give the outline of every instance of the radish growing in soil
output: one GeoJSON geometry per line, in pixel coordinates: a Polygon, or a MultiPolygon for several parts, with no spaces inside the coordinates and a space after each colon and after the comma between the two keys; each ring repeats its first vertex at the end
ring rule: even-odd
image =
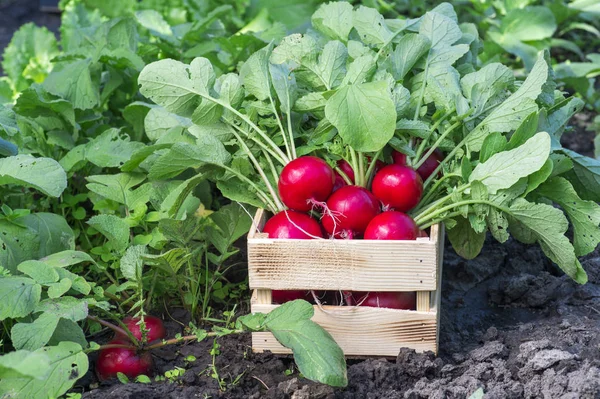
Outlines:
{"type": "MultiPolygon", "coordinates": [[[[150,375],[152,370],[152,358],[150,352],[136,353],[136,349],[120,348],[105,348],[100,351],[96,364],[96,372],[100,380],[106,380],[117,376],[119,372],[124,374],[130,378],[134,378],[140,375],[150,375]]],[[[124,345],[129,345],[131,342],[120,339],[115,339],[108,344],[113,345],[117,344],[124,345]]]]}
{"type": "Polygon", "coordinates": [[[282,202],[289,208],[298,211],[308,212],[316,205],[321,205],[329,196],[332,193],[335,180],[334,170],[323,160],[313,156],[303,156],[289,162],[283,169],[280,175],[278,183],[278,187],[282,202]]]}
{"type": "Polygon", "coordinates": [[[373,218],[365,230],[364,239],[383,240],[415,240],[419,235],[419,230],[413,219],[411,217],[404,213],[396,211],[386,211],[373,218]]]}
{"type": "Polygon", "coordinates": [[[416,292],[353,292],[351,296],[347,297],[348,305],[371,307],[397,309],[413,310],[416,309],[416,292]]]}
{"type": "Polygon", "coordinates": [[[327,210],[324,214],[322,220],[322,225],[329,234],[337,238],[352,238],[363,233],[369,223],[376,215],[380,213],[380,206],[379,202],[375,196],[365,188],[358,186],[345,186],[333,193],[327,201],[327,210]]]}
{"type": "Polygon", "coordinates": [[[323,237],[322,229],[318,222],[307,214],[289,210],[278,213],[269,219],[264,225],[263,232],[269,234],[269,238],[286,239],[311,239],[317,237],[323,237]]]}
{"type": "Polygon", "coordinates": [[[374,177],[372,184],[372,192],[384,205],[395,210],[406,212],[415,207],[420,201],[423,190],[423,182],[421,178],[414,169],[408,166],[393,164],[385,167],[378,172],[374,177]]]}
{"type": "MultiPolygon", "coordinates": [[[[146,328],[148,331],[146,336],[147,342],[151,342],[165,338],[166,332],[163,323],[161,319],[153,316],[145,316],[144,320],[146,328]]],[[[123,322],[137,340],[142,340],[142,332],[139,323],[141,318],[134,318],[130,316],[123,319],[123,322]]],[[[127,337],[117,333],[116,337],[119,339],[127,339],[127,337]]]]}

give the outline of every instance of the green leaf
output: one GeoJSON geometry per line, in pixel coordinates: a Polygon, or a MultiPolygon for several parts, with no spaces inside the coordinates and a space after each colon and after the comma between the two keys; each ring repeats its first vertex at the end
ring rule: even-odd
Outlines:
{"type": "Polygon", "coordinates": [[[556,21],[552,12],[547,7],[541,6],[529,6],[521,9],[514,9],[508,12],[506,16],[502,18],[500,28],[504,36],[513,36],[524,42],[531,41],[541,40],[552,37],[557,28],[556,21]]]}
{"type": "Polygon", "coordinates": [[[192,145],[181,143],[176,143],[151,166],[149,177],[152,179],[162,179],[176,176],[190,168],[197,169],[206,164],[211,164],[219,166],[224,165],[230,162],[231,156],[222,143],[216,138],[208,134],[204,134],[198,141],[198,145],[192,145]]]}
{"type": "Polygon", "coordinates": [[[126,221],[114,215],[102,214],[92,217],[88,222],[88,224],[105,236],[118,252],[123,252],[128,247],[129,241],[130,228],[126,221]]]}
{"type": "Polygon", "coordinates": [[[567,7],[578,10],[582,12],[598,15],[600,14],[600,4],[598,4],[596,0],[575,0],[567,5],[569,6],[567,7]]]}
{"type": "Polygon", "coordinates": [[[120,132],[119,129],[112,128],[105,131],[87,144],[85,150],[85,158],[95,165],[101,167],[120,167],[131,158],[134,153],[144,147],[144,144],[139,142],[132,142],[127,134],[120,132]]]}
{"type": "Polygon", "coordinates": [[[311,20],[314,28],[315,29],[332,39],[339,40],[346,42],[353,26],[353,8],[351,4],[346,2],[330,2],[332,3],[322,4],[312,16],[311,20]]]}
{"type": "Polygon", "coordinates": [[[254,313],[241,316],[237,318],[236,324],[238,323],[246,330],[252,332],[256,332],[263,331],[265,322],[267,315],[262,313],[254,313]]]}
{"type": "Polygon", "coordinates": [[[33,188],[38,190],[49,196],[57,197],[61,195],[67,185],[65,170],[55,160],[48,158],[35,158],[30,155],[17,155],[15,156],[0,159],[0,185],[7,184],[14,184],[33,188]]]}
{"type": "Polygon", "coordinates": [[[52,336],[48,342],[48,346],[52,346],[57,345],[61,342],[73,342],[79,344],[83,348],[87,348],[88,344],[84,333],[80,326],[76,323],[72,321],[67,319],[61,318],[58,323],[56,327],[52,336]]]}
{"type": "Polygon", "coordinates": [[[43,312],[47,314],[52,314],[58,317],[76,322],[85,319],[88,314],[88,301],[68,296],[59,298],[51,299],[46,299],[40,302],[36,307],[35,312],[43,312]]]}
{"type": "Polygon", "coordinates": [[[37,213],[22,216],[10,221],[0,219],[0,264],[14,273],[21,262],[33,259],[39,259],[52,253],[75,249],[74,234],[61,215],[46,213],[37,213]]]}
{"type": "Polygon", "coordinates": [[[95,263],[93,259],[85,252],[70,250],[66,250],[46,256],[39,260],[52,267],[57,267],[61,268],[85,262],[95,263]]]}
{"type": "Polygon", "coordinates": [[[328,332],[314,322],[310,320],[314,314],[313,306],[302,300],[295,300],[284,304],[271,311],[267,316],[264,322],[265,326],[283,346],[292,349],[295,361],[300,371],[306,378],[333,386],[344,387],[348,384],[346,369],[346,364],[343,352],[328,332]]]}
{"type": "Polygon", "coordinates": [[[509,223],[507,218],[504,213],[493,207],[491,207],[488,215],[486,219],[486,222],[490,232],[495,239],[500,243],[504,243],[508,240],[510,236],[508,232],[509,223]]]}
{"type": "Polygon", "coordinates": [[[553,163],[551,159],[547,159],[543,166],[537,171],[528,176],[528,185],[526,190],[524,194],[526,195],[535,190],[538,186],[546,181],[551,176],[553,168],[553,163]]]}
{"type": "Polygon", "coordinates": [[[561,149],[560,138],[567,124],[572,117],[583,109],[584,101],[578,98],[575,97],[565,100],[563,105],[559,107],[554,107],[548,115],[546,110],[543,110],[540,114],[538,130],[548,132],[552,139],[552,149],[561,149]]]}
{"type": "Polygon", "coordinates": [[[529,232],[532,236],[540,245],[544,253],[564,271],[568,275],[578,283],[583,284],[587,282],[587,275],[576,257],[574,248],[567,238],[564,234],[567,230],[568,224],[566,217],[560,210],[548,205],[530,203],[523,199],[519,198],[510,207],[511,217],[510,221],[511,232],[513,228],[520,228],[529,232]]]}
{"type": "Polygon", "coordinates": [[[396,80],[402,80],[418,61],[429,51],[431,43],[426,36],[419,34],[407,34],[401,37],[390,57],[392,62],[392,73],[396,80]]]}
{"type": "Polygon", "coordinates": [[[526,143],[515,149],[498,153],[490,157],[486,162],[478,164],[469,178],[469,182],[477,180],[485,184],[491,194],[495,194],[498,190],[508,188],[512,186],[520,179],[527,176],[540,169],[544,164],[548,158],[550,151],[550,138],[548,134],[544,132],[540,132],[526,142],[526,143]]]}
{"type": "Polygon", "coordinates": [[[50,359],[43,353],[30,352],[25,350],[20,350],[18,351],[10,352],[0,357],[0,380],[14,378],[22,378],[22,377],[40,380],[45,379],[48,373],[50,365],[50,359]]]}
{"type": "Polygon", "coordinates": [[[496,132],[491,134],[486,137],[483,143],[481,151],[479,155],[479,161],[482,163],[486,162],[489,158],[495,154],[503,151],[507,145],[507,141],[501,133],[496,132]]]}
{"type": "Polygon", "coordinates": [[[594,250],[600,242],[600,207],[595,201],[583,201],[577,194],[569,181],[561,177],[555,177],[539,187],[536,191],[536,193],[551,200],[559,205],[566,213],[573,225],[574,237],[574,246],[576,255],[581,256],[586,255],[594,250]]]}
{"type": "Polygon", "coordinates": [[[447,231],[448,236],[453,248],[457,254],[466,259],[474,259],[480,252],[484,244],[486,235],[485,232],[478,233],[471,227],[471,223],[466,219],[462,217],[459,217],[455,219],[457,223],[453,228],[447,231]]]}
{"type": "Polygon", "coordinates": [[[273,48],[272,44],[271,44],[252,54],[240,69],[240,78],[247,91],[261,101],[267,100],[271,95],[271,87],[269,75],[269,58],[273,48]]]}
{"type": "Polygon", "coordinates": [[[281,111],[287,114],[290,113],[297,97],[297,90],[295,77],[289,68],[286,64],[269,64],[269,70],[273,85],[281,104],[281,111]]]}
{"type": "Polygon", "coordinates": [[[483,114],[487,110],[490,105],[502,100],[506,90],[514,84],[514,74],[509,68],[499,63],[490,63],[479,70],[468,74],[461,78],[460,82],[463,94],[470,102],[471,108],[473,109],[470,118],[475,118],[483,114]]]}
{"type": "Polygon", "coordinates": [[[39,284],[48,284],[57,282],[59,279],[58,273],[50,266],[43,262],[38,261],[34,260],[29,260],[20,264],[17,268],[19,271],[27,275],[33,279],[39,284]]]}
{"type": "Polygon", "coordinates": [[[173,45],[179,45],[179,40],[175,36],[170,25],[166,22],[161,14],[155,10],[143,10],[135,12],[135,16],[139,24],[150,31],[152,35],[162,39],[173,45]]]}
{"type": "Polygon", "coordinates": [[[144,261],[143,261],[142,257],[146,252],[146,246],[142,245],[136,245],[128,248],[125,254],[121,259],[120,264],[120,269],[124,277],[131,281],[137,282],[141,280],[144,261]]]}
{"type": "Polygon", "coordinates": [[[573,151],[566,149],[562,149],[561,152],[568,156],[573,163],[573,170],[566,173],[565,176],[572,184],[581,198],[587,200],[600,201],[600,161],[598,160],[581,155],[573,151]]]}
{"type": "Polygon", "coordinates": [[[395,106],[390,96],[386,82],[373,82],[363,84],[341,87],[327,102],[325,109],[325,114],[327,118],[338,130],[344,142],[360,152],[375,152],[384,147],[393,136],[396,122],[396,115],[395,106]]]}
{"type": "MultiPolygon", "coordinates": [[[[10,108],[3,106],[5,105],[0,105],[0,132],[4,131],[6,135],[3,137],[11,137],[17,135],[19,132],[18,126],[16,120],[16,115],[14,111],[10,108]]],[[[9,154],[12,155],[17,155],[15,154],[9,154]]]]}
{"type": "Polygon", "coordinates": [[[251,207],[244,207],[236,202],[223,207],[216,212],[210,215],[211,220],[215,223],[215,227],[208,227],[207,232],[207,238],[222,255],[228,253],[230,248],[239,238],[248,233],[252,224],[252,220],[251,216],[255,210],[251,207]]]}
{"type": "Polygon", "coordinates": [[[11,277],[0,277],[0,320],[4,320],[8,318],[18,318],[27,316],[35,309],[41,297],[41,285],[37,283],[32,279],[23,277],[9,276],[11,277]]]}
{"type": "Polygon", "coordinates": [[[360,5],[353,13],[352,23],[359,35],[363,43],[374,45],[382,45],[392,38],[392,33],[386,24],[384,18],[376,9],[367,7],[360,5]]]}
{"type": "Polygon", "coordinates": [[[535,101],[542,92],[542,88],[549,76],[549,67],[542,54],[540,55],[535,65],[527,78],[517,91],[492,111],[469,135],[467,141],[467,145],[471,151],[479,151],[484,140],[487,135],[492,132],[508,132],[519,127],[524,119],[534,112],[539,110],[535,101]]]}
{"type": "Polygon", "coordinates": [[[14,347],[19,350],[24,349],[32,351],[42,348],[50,340],[59,321],[59,317],[52,314],[44,313],[31,323],[18,323],[13,326],[11,330],[11,339],[14,347]]]}
{"type": "Polygon", "coordinates": [[[181,267],[185,265],[192,255],[187,249],[181,248],[174,248],[164,253],[157,255],[146,254],[142,256],[143,260],[150,266],[156,267],[165,272],[171,276],[175,276],[181,267]]]}
{"type": "Polygon", "coordinates": [[[3,70],[13,83],[17,91],[21,91],[25,89],[33,82],[39,83],[43,81],[52,68],[51,60],[59,53],[56,39],[53,33],[44,27],[39,27],[30,22],[21,26],[18,31],[14,33],[10,42],[4,51],[2,65],[3,70]]]}
{"type": "Polygon", "coordinates": [[[56,64],[53,70],[44,81],[43,87],[50,93],[65,99],[72,103],[75,109],[90,109],[95,107],[100,103],[99,92],[99,82],[92,78],[90,67],[90,59],[67,62],[63,62],[56,64]]]}
{"type": "Polygon", "coordinates": [[[33,353],[43,355],[50,359],[49,368],[47,372],[47,378],[41,380],[34,377],[25,377],[3,378],[0,382],[0,394],[5,394],[7,398],[26,398],[49,397],[59,397],[67,392],[74,384],[74,383],[86,373],[88,369],[88,357],[82,350],[81,346],[75,343],[69,342],[61,342],[56,346],[43,348],[33,353]]]}
{"type": "Polygon", "coordinates": [[[70,102],[55,96],[44,90],[42,86],[34,84],[19,95],[14,108],[15,112],[22,116],[31,118],[39,123],[52,129],[61,129],[78,131],[80,127],[75,120],[75,112],[73,106],[70,102]]]}
{"type": "Polygon", "coordinates": [[[515,131],[512,135],[506,147],[506,150],[511,150],[515,148],[520,146],[535,135],[538,131],[538,120],[539,114],[538,112],[534,112],[527,117],[515,131]]]}
{"type": "Polygon", "coordinates": [[[129,209],[135,209],[139,206],[145,204],[149,201],[151,194],[151,186],[146,184],[139,186],[147,177],[140,173],[121,173],[112,175],[100,175],[88,176],[87,179],[89,182],[86,186],[89,190],[103,197],[117,202],[124,205],[129,209]]]}

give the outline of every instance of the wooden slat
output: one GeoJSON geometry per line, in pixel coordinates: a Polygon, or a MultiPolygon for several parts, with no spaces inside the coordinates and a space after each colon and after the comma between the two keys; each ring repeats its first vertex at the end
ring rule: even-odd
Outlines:
{"type": "Polygon", "coordinates": [[[441,308],[442,284],[443,261],[444,249],[444,244],[445,230],[443,225],[440,225],[439,228],[438,238],[439,246],[438,244],[437,273],[437,290],[432,292],[433,300],[433,306],[432,310],[436,315],[436,323],[438,327],[436,333],[436,338],[435,342],[436,346],[434,351],[437,355],[439,348],[439,331],[441,308]]]}
{"type": "Polygon", "coordinates": [[[424,311],[429,312],[430,310],[430,302],[431,292],[429,291],[418,291],[416,294],[416,310],[419,311],[424,311]]]}
{"type": "Polygon", "coordinates": [[[417,291],[436,290],[436,246],[435,242],[354,240],[315,240],[263,239],[255,238],[248,240],[248,260],[250,288],[264,288],[282,290],[303,289],[326,290],[376,291],[417,291]]]}
{"type": "MultiPolygon", "coordinates": [[[[315,306],[315,315],[312,320],[318,323],[331,334],[347,356],[397,356],[401,347],[407,347],[419,351],[436,350],[436,314],[431,312],[406,311],[365,307],[348,307],[324,306],[325,313],[315,306]]],[[[288,349],[281,346],[270,333],[253,333],[252,339],[254,352],[260,352],[268,350],[278,354],[287,354],[291,353],[288,349]]],[[[264,305],[254,304],[251,311],[267,313],[279,305],[264,305]]]]}

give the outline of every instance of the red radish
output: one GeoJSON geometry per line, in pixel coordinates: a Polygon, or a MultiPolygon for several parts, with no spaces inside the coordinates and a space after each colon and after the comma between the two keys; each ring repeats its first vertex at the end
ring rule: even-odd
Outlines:
{"type": "Polygon", "coordinates": [[[322,159],[312,156],[303,156],[289,162],[283,169],[279,178],[278,185],[279,192],[282,202],[289,208],[298,211],[308,212],[317,204],[326,200],[333,191],[335,177],[333,169],[322,159]]]}
{"type": "Polygon", "coordinates": [[[324,213],[322,220],[322,225],[329,234],[337,238],[352,238],[356,235],[362,234],[369,223],[376,215],[380,213],[380,206],[379,202],[375,196],[363,187],[357,186],[346,186],[341,188],[332,194],[327,201],[327,212],[324,213]]]}
{"type": "MultiPolygon", "coordinates": [[[[355,183],[355,178],[354,171],[350,164],[346,161],[342,159],[342,160],[337,161],[337,165],[344,174],[350,179],[352,183],[355,183]]],[[[340,175],[337,173],[336,171],[336,175],[340,175]]]]}
{"type": "Polygon", "coordinates": [[[263,232],[269,234],[269,238],[286,239],[311,239],[315,237],[323,237],[321,227],[317,221],[306,214],[290,210],[286,210],[278,213],[269,219],[264,225],[263,232]]]}
{"type": "Polygon", "coordinates": [[[401,309],[412,310],[416,309],[416,292],[354,292],[352,296],[354,302],[353,305],[382,308],[401,309]]]}
{"type": "Polygon", "coordinates": [[[287,302],[299,299],[303,299],[307,300],[312,299],[312,295],[310,291],[302,290],[272,290],[272,302],[278,304],[282,304],[287,302]]]}
{"type": "Polygon", "coordinates": [[[373,218],[365,230],[364,239],[381,240],[415,240],[418,235],[419,230],[412,218],[404,213],[396,211],[386,211],[373,218]]]}
{"type": "MultiPolygon", "coordinates": [[[[138,355],[135,349],[117,348],[108,348],[100,351],[96,364],[96,370],[99,380],[105,380],[115,377],[120,372],[130,378],[134,378],[140,375],[150,375],[152,370],[152,358],[150,352],[144,352],[138,355]]],[[[108,344],[120,344],[127,345],[131,342],[119,339],[115,339],[108,344]]]]}
{"type": "Polygon", "coordinates": [[[335,181],[334,186],[332,192],[334,192],[341,188],[342,187],[347,185],[346,181],[338,174],[336,172],[335,177],[335,181]]]}
{"type": "Polygon", "coordinates": [[[374,176],[372,184],[372,193],[386,206],[405,213],[415,207],[420,201],[423,189],[423,181],[412,167],[393,164],[385,167],[374,176]]]}
{"type": "MultiPolygon", "coordinates": [[[[144,319],[147,331],[147,342],[151,342],[162,339],[166,336],[166,331],[164,327],[163,323],[161,319],[153,316],[145,316],[144,319]]],[[[140,318],[134,318],[129,316],[123,319],[124,323],[131,332],[136,339],[141,340],[142,338],[141,326],[138,323],[140,322],[140,318]]],[[[117,334],[117,339],[128,339],[121,334],[117,334]]]]}
{"type": "MultiPolygon", "coordinates": [[[[421,177],[423,181],[430,177],[432,173],[433,173],[440,163],[444,158],[444,154],[438,149],[436,149],[422,164],[417,170],[417,172],[421,177]]],[[[426,153],[430,150],[426,150],[425,154],[426,153]]]]}
{"type": "Polygon", "coordinates": [[[402,165],[406,165],[407,157],[406,155],[402,153],[395,150],[392,153],[393,163],[396,164],[402,165]]]}
{"type": "Polygon", "coordinates": [[[419,230],[417,237],[422,237],[427,238],[429,237],[428,233],[424,230],[419,230]]]}

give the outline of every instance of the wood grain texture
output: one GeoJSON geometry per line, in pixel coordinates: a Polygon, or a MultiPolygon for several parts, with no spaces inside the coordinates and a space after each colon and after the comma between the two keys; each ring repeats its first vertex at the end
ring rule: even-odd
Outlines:
{"type": "Polygon", "coordinates": [[[437,253],[438,241],[437,226],[432,227],[432,238],[418,241],[339,240],[308,240],[270,239],[257,231],[264,225],[264,213],[259,209],[254,220],[254,227],[248,236],[248,263],[250,288],[255,289],[298,290],[304,289],[325,290],[374,291],[431,291],[436,289],[437,281],[437,253]]]}
{"type": "MultiPolygon", "coordinates": [[[[324,312],[315,305],[315,314],[312,320],[316,322],[331,334],[347,356],[397,356],[400,348],[406,347],[421,351],[436,351],[436,314],[432,312],[403,311],[399,310],[362,307],[349,307],[323,306],[324,312]]],[[[292,352],[279,344],[271,333],[253,333],[252,344],[254,352],[261,352],[268,350],[278,354],[288,354],[292,352]]],[[[252,304],[252,312],[260,312],[267,313],[280,305],[270,305],[252,304]]]]}
{"type": "Polygon", "coordinates": [[[416,310],[418,311],[422,311],[429,312],[431,309],[430,302],[431,292],[429,291],[418,291],[416,294],[416,310]]]}

